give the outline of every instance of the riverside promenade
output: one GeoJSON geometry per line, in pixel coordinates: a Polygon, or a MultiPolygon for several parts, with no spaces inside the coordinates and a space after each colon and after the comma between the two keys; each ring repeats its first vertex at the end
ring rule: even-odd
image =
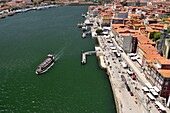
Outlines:
{"type": "Polygon", "coordinates": [[[118,113],[159,113],[159,112],[156,107],[155,107],[153,102],[151,102],[149,98],[143,93],[142,88],[145,85],[143,84],[148,82],[145,77],[143,73],[141,72],[139,68],[137,68],[134,64],[124,52],[125,51],[120,51],[120,50],[117,43],[116,42],[110,35],[106,36],[107,35],[100,35],[102,36],[97,36],[97,40],[99,45],[99,47],[95,47],[96,52],[96,56],[100,59],[100,66],[105,69],[108,75],[112,89],[118,113]],[[122,61],[126,61],[126,62],[136,75],[138,80],[132,80],[132,79],[127,73],[127,69],[122,67],[121,63],[120,62],[122,61]],[[113,51],[110,47],[110,43],[108,42],[113,42],[113,43],[116,47],[118,52],[121,53],[121,57],[116,57],[113,51]],[[125,80],[128,85],[130,89],[130,91],[129,92],[126,84],[125,84],[125,80]]]}
{"type": "MultiPolygon", "coordinates": [[[[101,62],[100,61],[102,67],[102,65],[106,66],[107,67],[103,67],[101,68],[106,68],[107,74],[108,74],[111,85],[117,108],[117,112],[120,113],[130,113],[134,112],[136,113],[140,113],[142,112],[140,108],[135,102],[135,97],[130,96],[130,94],[127,90],[125,86],[124,81],[121,80],[121,73],[119,73],[121,67],[119,61],[119,59],[115,57],[110,48],[109,49],[109,44],[107,43],[107,39],[105,39],[109,37],[102,36],[98,36],[97,39],[99,43],[99,47],[100,47],[103,53],[97,56],[103,56],[104,62],[101,62]],[[103,64],[101,63],[105,63],[103,64]]],[[[98,54],[99,51],[98,50],[96,54],[98,54]]],[[[121,71],[124,71],[122,68],[121,71]]]]}

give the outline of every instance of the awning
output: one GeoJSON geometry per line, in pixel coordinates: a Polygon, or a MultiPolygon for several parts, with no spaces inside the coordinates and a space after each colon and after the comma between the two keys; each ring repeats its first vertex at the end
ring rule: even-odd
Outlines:
{"type": "Polygon", "coordinates": [[[156,91],[152,88],[148,89],[151,91],[149,92],[154,92],[156,91]]]}
{"type": "Polygon", "coordinates": [[[153,87],[150,83],[145,83],[146,87],[148,87],[150,89],[154,88],[153,87]]]}
{"type": "Polygon", "coordinates": [[[155,101],[155,103],[162,111],[166,111],[166,109],[159,101],[155,101]]]}
{"type": "Polygon", "coordinates": [[[138,58],[134,57],[129,57],[133,60],[136,60],[138,58]]]}
{"type": "Polygon", "coordinates": [[[158,94],[160,91],[156,86],[153,87],[158,94]]]}
{"type": "Polygon", "coordinates": [[[111,28],[112,27],[103,27],[103,30],[109,30],[110,32],[111,28]]]}
{"type": "Polygon", "coordinates": [[[146,87],[142,87],[142,90],[145,92],[149,92],[149,89],[146,87]]]}
{"type": "Polygon", "coordinates": [[[139,64],[141,65],[142,64],[142,60],[140,59],[136,59],[139,64]]]}
{"type": "Polygon", "coordinates": [[[117,52],[117,50],[112,50],[112,52],[117,52]]]}
{"type": "Polygon", "coordinates": [[[113,46],[114,48],[114,44],[112,43],[110,43],[110,47],[113,46]]]}
{"type": "Polygon", "coordinates": [[[161,65],[157,63],[156,65],[159,70],[161,67],[161,65]]]}
{"type": "Polygon", "coordinates": [[[147,96],[152,100],[156,100],[154,96],[150,93],[147,93],[147,96]]]}
{"type": "Polygon", "coordinates": [[[158,96],[158,93],[154,91],[155,92],[151,92],[154,96],[158,96]]]}
{"type": "Polygon", "coordinates": [[[112,49],[113,50],[117,48],[115,47],[110,47],[110,49],[112,49]]]}

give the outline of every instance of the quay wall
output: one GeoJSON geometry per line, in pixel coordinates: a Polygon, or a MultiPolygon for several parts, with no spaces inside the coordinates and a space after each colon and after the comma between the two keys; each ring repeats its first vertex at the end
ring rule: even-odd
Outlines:
{"type": "MultiPolygon", "coordinates": [[[[99,61],[99,67],[100,65],[101,69],[105,69],[108,75],[110,83],[112,89],[112,93],[114,97],[114,100],[116,105],[116,109],[117,113],[121,113],[121,106],[122,106],[121,102],[118,97],[119,94],[117,93],[120,91],[116,90],[115,84],[114,86],[114,81],[111,75],[111,71],[110,73],[111,69],[109,72],[109,68],[105,62],[106,68],[103,68],[101,64],[102,64],[102,62],[99,56],[96,55],[96,56],[99,61]]],[[[97,41],[100,47],[101,47],[101,44],[99,39],[97,37],[96,39],[97,41]]]]}
{"type": "Polygon", "coordinates": [[[112,91],[114,98],[116,106],[116,109],[117,113],[122,113],[120,112],[121,106],[121,104],[117,97],[116,91],[113,84],[112,85],[111,76],[109,74],[109,78],[112,89],[112,91]]]}

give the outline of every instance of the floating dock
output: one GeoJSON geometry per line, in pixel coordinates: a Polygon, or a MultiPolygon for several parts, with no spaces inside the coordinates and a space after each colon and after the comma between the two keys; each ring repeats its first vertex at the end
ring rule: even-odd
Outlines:
{"type": "Polygon", "coordinates": [[[91,55],[96,53],[96,51],[90,51],[86,52],[82,52],[82,59],[81,63],[84,64],[86,64],[86,55],[91,55]]]}

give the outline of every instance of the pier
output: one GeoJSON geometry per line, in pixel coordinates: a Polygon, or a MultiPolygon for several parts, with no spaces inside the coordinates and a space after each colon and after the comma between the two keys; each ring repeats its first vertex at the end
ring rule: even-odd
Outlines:
{"type": "Polygon", "coordinates": [[[82,59],[81,63],[84,64],[86,64],[86,55],[91,55],[96,53],[96,51],[89,51],[85,52],[82,52],[82,59]]]}

